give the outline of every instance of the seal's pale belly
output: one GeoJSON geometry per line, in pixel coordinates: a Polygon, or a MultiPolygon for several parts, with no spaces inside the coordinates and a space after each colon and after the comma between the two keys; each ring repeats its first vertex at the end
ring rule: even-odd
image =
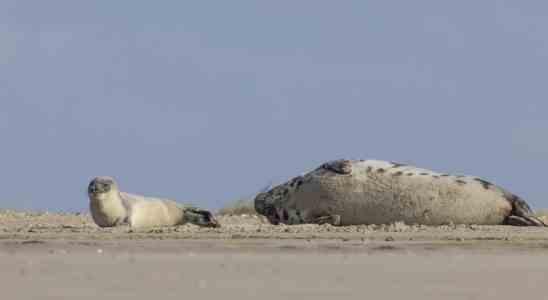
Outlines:
{"type": "Polygon", "coordinates": [[[384,224],[400,221],[410,224],[438,225],[451,223],[460,224],[501,224],[512,209],[511,204],[505,199],[500,191],[486,190],[467,179],[462,179],[467,184],[454,184],[451,178],[441,178],[433,180],[426,178],[385,177],[371,176],[364,174],[355,174],[346,176],[312,176],[309,182],[293,194],[295,201],[295,208],[307,212],[308,220],[326,214],[341,215],[341,225],[368,224],[384,224]]]}
{"type": "MultiPolygon", "coordinates": [[[[184,218],[183,211],[175,202],[167,200],[149,200],[141,199],[134,202],[131,207],[130,210],[129,222],[132,227],[143,227],[166,226],[172,226],[179,225],[184,223],[184,218]]],[[[138,197],[140,196],[130,195],[133,197],[138,197]]]]}

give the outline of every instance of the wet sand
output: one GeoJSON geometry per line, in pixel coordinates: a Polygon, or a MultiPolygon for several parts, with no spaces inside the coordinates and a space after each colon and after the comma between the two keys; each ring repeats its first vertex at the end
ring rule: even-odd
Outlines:
{"type": "Polygon", "coordinates": [[[548,228],[525,228],[505,226],[408,226],[403,224],[338,227],[326,225],[273,226],[254,216],[228,216],[219,218],[223,228],[207,229],[189,225],[166,228],[135,230],[126,227],[103,229],[96,227],[87,215],[2,212],[0,216],[0,279],[3,299],[174,299],[223,297],[227,299],[330,299],[337,297],[356,299],[396,299],[514,299],[528,297],[548,299],[548,228]]]}

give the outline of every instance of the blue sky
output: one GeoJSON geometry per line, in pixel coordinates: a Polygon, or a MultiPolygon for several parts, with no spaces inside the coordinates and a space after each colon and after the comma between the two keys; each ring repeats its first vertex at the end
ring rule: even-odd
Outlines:
{"type": "Polygon", "coordinates": [[[0,162],[0,208],[64,211],[86,211],[88,206],[85,190],[92,176],[115,175],[124,191],[166,197],[215,209],[236,198],[249,197],[269,183],[277,183],[336,158],[377,159],[405,162],[439,171],[479,175],[507,188],[526,199],[535,208],[548,207],[548,187],[545,173],[548,168],[548,108],[546,79],[548,67],[548,4],[539,1],[250,1],[62,1],[3,1],[0,5],[0,134],[2,138],[0,162]]]}

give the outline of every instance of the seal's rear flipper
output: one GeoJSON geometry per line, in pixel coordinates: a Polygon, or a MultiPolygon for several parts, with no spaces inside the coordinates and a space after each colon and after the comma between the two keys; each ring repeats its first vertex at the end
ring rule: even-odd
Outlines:
{"type": "Polygon", "coordinates": [[[206,227],[220,227],[219,223],[214,217],[212,213],[206,210],[201,209],[192,207],[184,207],[184,221],[190,223],[206,227]]]}
{"type": "Polygon", "coordinates": [[[541,227],[548,226],[539,219],[535,217],[530,216],[524,217],[514,215],[510,215],[504,220],[504,224],[506,225],[519,226],[539,226],[541,227]]]}
{"type": "Polygon", "coordinates": [[[510,215],[505,218],[504,223],[505,225],[522,226],[538,226],[543,227],[548,225],[546,224],[538,218],[534,217],[532,211],[529,206],[524,200],[517,196],[509,193],[504,196],[512,205],[512,210],[510,215]]]}
{"type": "Polygon", "coordinates": [[[312,222],[312,223],[321,225],[324,224],[330,224],[334,226],[338,226],[341,225],[341,216],[339,215],[326,215],[328,216],[323,216],[315,218],[312,222]]]}

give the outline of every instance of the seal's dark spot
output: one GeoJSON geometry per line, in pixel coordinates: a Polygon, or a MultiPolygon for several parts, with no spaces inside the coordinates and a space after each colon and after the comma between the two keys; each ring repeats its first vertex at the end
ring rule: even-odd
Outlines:
{"type": "Polygon", "coordinates": [[[425,175],[429,175],[429,173],[420,173],[420,175],[427,176],[425,175]]]}
{"type": "Polygon", "coordinates": [[[413,176],[415,174],[411,173],[407,173],[407,176],[413,176]]]}
{"type": "Polygon", "coordinates": [[[298,188],[303,183],[302,176],[298,176],[291,179],[289,183],[290,187],[298,188]]]}
{"type": "Polygon", "coordinates": [[[508,193],[504,193],[503,197],[510,202],[515,202],[518,198],[517,196],[511,193],[507,192],[508,193]]]}
{"type": "Polygon", "coordinates": [[[439,176],[443,177],[447,177],[451,175],[447,174],[442,174],[439,176]]]}
{"type": "Polygon", "coordinates": [[[489,189],[493,184],[480,178],[474,178],[474,180],[475,180],[482,184],[483,188],[485,189],[489,189]]]}
{"type": "Polygon", "coordinates": [[[339,174],[346,175],[350,174],[352,171],[351,160],[341,159],[339,160],[331,161],[326,163],[321,166],[321,168],[334,172],[339,174]]]}
{"type": "Polygon", "coordinates": [[[400,176],[404,173],[400,171],[394,173],[391,175],[397,177],[395,176],[400,176]]]}
{"type": "Polygon", "coordinates": [[[380,169],[377,169],[377,173],[383,173],[386,171],[382,168],[378,168],[380,169]]]}
{"type": "Polygon", "coordinates": [[[298,210],[296,210],[295,213],[298,218],[298,219],[300,223],[304,223],[304,221],[301,215],[301,212],[298,210]]]}
{"type": "Polygon", "coordinates": [[[460,180],[456,180],[457,183],[463,185],[467,184],[466,183],[465,181],[460,180]]]}
{"type": "Polygon", "coordinates": [[[392,168],[398,168],[404,166],[406,166],[406,164],[399,163],[395,162],[391,162],[391,164],[393,164],[392,168]]]}

